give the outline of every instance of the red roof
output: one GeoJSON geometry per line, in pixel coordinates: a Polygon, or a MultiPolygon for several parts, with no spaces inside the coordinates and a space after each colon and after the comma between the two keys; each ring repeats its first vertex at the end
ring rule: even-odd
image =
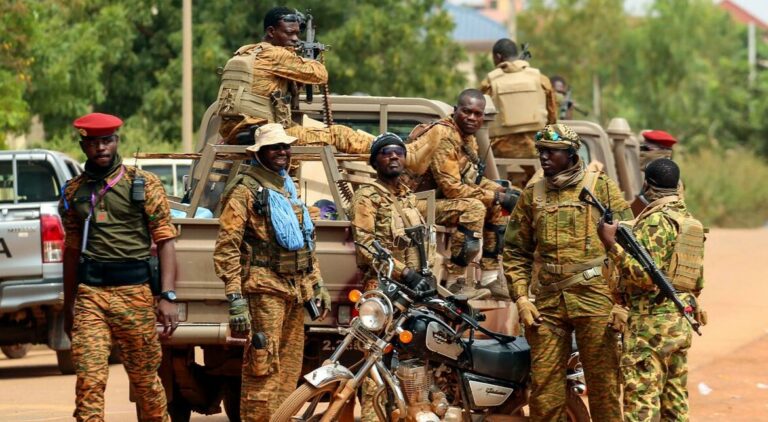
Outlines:
{"type": "Polygon", "coordinates": [[[736,20],[741,23],[746,24],[753,22],[757,28],[764,30],[768,30],[768,24],[746,10],[731,0],[724,0],[719,3],[719,7],[725,10],[736,20]]]}

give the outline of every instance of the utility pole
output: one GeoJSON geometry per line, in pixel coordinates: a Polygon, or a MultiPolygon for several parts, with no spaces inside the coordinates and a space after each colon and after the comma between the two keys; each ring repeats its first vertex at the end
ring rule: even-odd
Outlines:
{"type": "Polygon", "coordinates": [[[508,0],[508,10],[506,24],[506,28],[510,38],[517,43],[518,42],[516,33],[517,27],[516,19],[517,15],[517,0],[508,0]]]}
{"type": "Polygon", "coordinates": [[[192,0],[183,0],[183,6],[182,17],[183,21],[182,30],[183,41],[182,50],[182,151],[186,153],[192,152],[193,144],[193,122],[192,103],[193,99],[192,84],[192,0]]]}
{"type": "Polygon", "coordinates": [[[748,63],[749,67],[748,82],[749,89],[753,88],[755,83],[757,70],[757,62],[756,39],[756,27],[754,21],[750,21],[748,24],[748,63]]]}

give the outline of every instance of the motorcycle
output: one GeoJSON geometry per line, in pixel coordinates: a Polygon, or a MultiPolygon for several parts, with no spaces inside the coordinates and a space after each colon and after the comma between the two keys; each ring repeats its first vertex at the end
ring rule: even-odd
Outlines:
{"type": "MultiPolygon", "coordinates": [[[[380,421],[436,422],[513,421],[526,421],[524,409],[528,402],[530,379],[530,347],[523,336],[514,337],[493,332],[479,325],[486,317],[472,308],[464,297],[438,297],[435,290],[417,291],[392,279],[393,261],[389,251],[374,241],[371,251],[379,281],[379,289],[350,293],[358,314],[347,327],[335,328],[344,338],[324,365],[305,375],[304,381],[274,413],[271,422],[304,421],[333,421],[349,417],[356,396],[366,378],[371,378],[376,387],[372,395],[373,408],[380,421]],[[347,368],[340,363],[341,356],[352,347],[365,353],[363,359],[347,368]],[[481,332],[485,338],[474,338],[481,332]]],[[[581,366],[576,352],[571,355],[567,377],[568,391],[566,406],[568,421],[585,422],[591,419],[581,396],[586,389],[581,366]]]]}

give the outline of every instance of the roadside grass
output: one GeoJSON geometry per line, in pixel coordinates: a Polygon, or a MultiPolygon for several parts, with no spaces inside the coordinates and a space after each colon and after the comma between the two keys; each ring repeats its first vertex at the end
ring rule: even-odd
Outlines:
{"type": "Polygon", "coordinates": [[[746,149],[739,148],[723,151],[712,149],[705,149],[689,154],[681,154],[675,157],[681,168],[681,176],[685,185],[685,199],[693,215],[708,227],[743,228],[764,226],[768,220],[768,163],[756,154],[746,149]]]}

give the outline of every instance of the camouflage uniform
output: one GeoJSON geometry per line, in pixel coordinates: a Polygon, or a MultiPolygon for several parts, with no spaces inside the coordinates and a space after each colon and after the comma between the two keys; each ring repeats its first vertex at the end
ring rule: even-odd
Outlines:
{"type": "MultiPolygon", "coordinates": [[[[328,74],[324,65],[318,61],[306,59],[297,55],[292,49],[273,45],[267,41],[252,45],[251,49],[261,49],[254,62],[252,93],[269,98],[273,93],[278,92],[279,108],[283,111],[279,122],[286,128],[286,134],[299,138],[295,145],[334,145],[339,152],[354,153],[368,153],[373,135],[335,124],[329,128],[306,128],[292,121],[290,106],[285,95],[298,95],[297,84],[328,84],[328,74]]],[[[240,119],[227,119],[222,121],[219,130],[220,135],[226,139],[239,124],[240,119]]]]}
{"type": "MultiPolygon", "coordinates": [[[[123,285],[120,272],[105,276],[102,285],[93,285],[90,279],[79,278],[74,308],[75,313],[72,334],[72,355],[77,375],[75,420],[104,420],[104,395],[108,374],[108,359],[114,341],[119,345],[124,366],[136,394],[137,406],[144,421],[168,421],[166,396],[157,372],[161,361],[161,348],[155,326],[156,321],[154,300],[147,283],[123,285]]],[[[123,262],[145,260],[150,256],[151,241],[158,242],[174,238],[176,234],[170,220],[170,210],[162,184],[154,174],[123,165],[118,155],[105,177],[95,177],[87,170],[67,183],[59,208],[65,231],[65,248],[80,250],[82,241],[84,221],[90,210],[91,193],[99,190],[120,174],[121,168],[125,168],[122,178],[99,200],[91,222],[86,250],[81,253],[81,259],[88,259],[98,262],[123,262]],[[143,206],[131,201],[131,182],[138,176],[145,178],[145,201],[143,206]]]]}
{"type": "MultiPolygon", "coordinates": [[[[571,346],[571,332],[575,333],[589,391],[589,406],[594,421],[616,421],[621,419],[619,402],[617,342],[615,334],[605,324],[613,304],[606,280],[595,271],[602,265],[604,250],[596,233],[597,211],[579,200],[578,196],[588,174],[582,170],[580,180],[575,184],[556,190],[546,185],[544,205],[534,199],[536,183],[528,185],[524,190],[511,217],[505,233],[505,247],[502,260],[505,274],[513,299],[528,295],[531,284],[534,256],[541,267],[538,276],[539,289],[533,289],[536,294],[536,306],[545,322],[536,329],[526,329],[526,336],[531,346],[532,360],[532,387],[530,405],[532,421],[559,421],[565,419],[566,385],[566,366],[571,346]],[[571,277],[581,281],[561,289],[555,285],[571,277]]],[[[632,217],[617,184],[602,173],[596,176],[593,192],[604,203],[610,203],[619,220],[632,217]]]]}
{"type": "MultiPolygon", "coordinates": [[[[404,228],[426,223],[417,207],[416,196],[402,183],[397,190],[393,191],[382,184],[376,183],[362,186],[356,190],[351,205],[352,224],[355,242],[371,247],[374,240],[378,240],[383,246],[391,251],[394,262],[392,277],[402,282],[402,272],[406,267],[417,271],[421,266],[417,247],[407,245],[408,240],[404,238],[404,228]],[[393,204],[392,200],[397,200],[405,216],[400,215],[393,204]]],[[[363,392],[361,418],[362,422],[378,422],[378,418],[373,408],[373,394],[378,386],[368,377],[363,383],[363,392]]],[[[365,272],[364,279],[364,290],[376,289],[378,285],[375,271],[370,267],[374,257],[364,248],[357,247],[358,266],[365,272]]]]}
{"type": "MultiPolygon", "coordinates": [[[[436,224],[461,226],[477,235],[482,227],[483,248],[481,266],[482,270],[494,270],[499,268],[497,246],[500,242],[500,232],[504,229],[507,219],[502,213],[502,207],[495,202],[495,192],[500,186],[495,182],[482,176],[480,183],[476,183],[478,155],[478,146],[474,135],[463,137],[460,131],[451,118],[444,118],[436,123],[415,141],[435,145],[435,151],[431,156],[429,170],[421,178],[416,189],[423,191],[433,189],[437,189],[436,214],[436,224]]],[[[459,256],[466,234],[458,230],[452,235],[451,242],[452,256],[459,256]]],[[[451,273],[463,272],[465,268],[452,261],[448,268],[451,273]]]]}
{"type": "MultiPolygon", "coordinates": [[[[669,300],[657,305],[653,302],[659,291],[638,262],[623,250],[620,245],[616,244],[609,251],[609,256],[613,261],[621,275],[620,289],[630,309],[629,330],[624,339],[621,368],[624,379],[624,416],[626,421],[688,421],[687,364],[687,352],[691,345],[692,334],[690,327],[669,300]]],[[[656,265],[666,274],[680,293],[681,301],[695,304],[695,298],[703,287],[703,268],[697,268],[698,276],[692,289],[686,289],[676,284],[670,271],[680,230],[676,216],[690,217],[684,203],[675,196],[668,196],[651,203],[635,222],[633,232],[641,245],[646,249],[656,265]]],[[[692,254],[703,260],[703,234],[699,254],[692,254]]]]}
{"type": "MultiPolygon", "coordinates": [[[[501,134],[490,133],[490,140],[493,153],[495,158],[538,158],[535,146],[535,131],[528,132],[501,134]]],[[[558,108],[553,89],[549,78],[541,74],[541,85],[545,93],[546,98],[547,122],[549,124],[556,123],[558,108]]],[[[520,60],[501,62],[497,67],[508,72],[513,72],[521,69],[522,64],[527,66],[527,62],[520,60]]],[[[487,76],[481,83],[480,90],[487,95],[492,95],[492,89],[490,80],[487,76]]],[[[499,113],[501,116],[501,110],[497,110],[499,113]]],[[[495,105],[499,109],[500,105],[495,105]]]]}
{"type": "MultiPolygon", "coordinates": [[[[303,322],[304,314],[303,303],[312,298],[314,284],[320,280],[320,274],[313,251],[304,248],[294,252],[287,251],[276,242],[269,216],[257,214],[255,193],[259,186],[287,195],[283,177],[260,166],[253,166],[243,172],[225,194],[224,206],[220,219],[220,228],[214,252],[214,266],[217,276],[225,282],[225,294],[242,294],[248,299],[252,330],[249,336],[249,345],[254,332],[264,332],[268,345],[263,349],[246,348],[243,361],[241,400],[241,418],[245,421],[268,421],[271,415],[295,388],[300,374],[304,345],[303,322]],[[291,271],[275,270],[271,265],[277,262],[288,263],[292,256],[297,260],[291,271]],[[307,258],[299,268],[299,254],[307,258]]],[[[292,204],[300,223],[303,218],[302,207],[292,204]]]]}

